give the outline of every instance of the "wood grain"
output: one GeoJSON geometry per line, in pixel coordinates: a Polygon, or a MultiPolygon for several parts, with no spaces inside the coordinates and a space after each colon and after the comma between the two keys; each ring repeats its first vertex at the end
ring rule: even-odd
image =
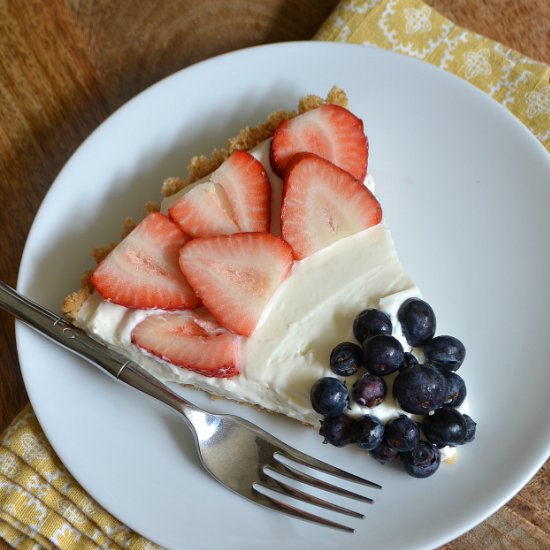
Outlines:
{"type": "MultiPolygon", "coordinates": [[[[95,127],[115,109],[144,88],[179,69],[211,56],[249,46],[279,41],[309,39],[336,5],[336,0],[235,0],[231,2],[177,0],[156,2],[97,0],[0,0],[0,239],[0,279],[14,286],[25,241],[36,212],[53,179],[73,152],[95,127]]],[[[536,59],[550,63],[550,2],[546,0],[426,0],[429,4],[459,24],[497,40],[536,59]]],[[[486,546],[497,548],[550,548],[549,485],[548,463],[521,492],[498,512],[480,525],[444,548],[462,549],[486,546]]],[[[0,311],[0,433],[7,426],[27,401],[18,365],[12,319],[0,311]]]]}
{"type": "MultiPolygon", "coordinates": [[[[85,48],[65,7],[61,2],[22,1],[20,2],[0,2],[0,158],[0,183],[3,200],[0,210],[0,278],[9,284],[15,285],[19,262],[28,232],[37,210],[54,177],[75,149],[108,113],[95,70],[85,54],[85,48]]],[[[1,312],[0,379],[0,433],[27,400],[18,367],[12,318],[1,312]]]]}
{"type": "Polygon", "coordinates": [[[145,3],[139,0],[114,3],[110,0],[98,0],[94,2],[70,0],[69,5],[82,30],[88,44],[90,58],[97,69],[101,83],[111,108],[115,108],[144,88],[163,77],[191,64],[219,54],[259,44],[289,40],[308,40],[336,5],[335,1],[302,2],[294,0],[272,0],[268,1],[246,0],[227,2],[208,0],[197,2],[178,0],[162,3],[159,9],[158,3],[145,3]]]}

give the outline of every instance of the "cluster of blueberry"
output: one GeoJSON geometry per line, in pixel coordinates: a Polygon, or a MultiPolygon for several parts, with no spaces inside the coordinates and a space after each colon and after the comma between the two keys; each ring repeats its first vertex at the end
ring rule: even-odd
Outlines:
{"type": "Polygon", "coordinates": [[[394,373],[392,394],[401,409],[412,415],[423,415],[420,423],[403,413],[384,424],[375,415],[367,414],[354,419],[346,414],[350,401],[350,391],[339,378],[327,377],[319,379],[311,388],[311,400],[314,410],[323,416],[320,432],[327,442],[339,447],[354,443],[382,463],[393,461],[399,456],[407,472],[414,477],[428,477],[438,469],[441,459],[440,447],[460,445],[471,441],[475,438],[476,423],[467,415],[457,410],[466,397],[466,387],[463,379],[456,372],[465,359],[465,346],[456,338],[444,335],[435,337],[436,319],[432,308],[423,300],[411,297],[400,306],[397,317],[403,334],[408,344],[423,354],[425,362],[420,364],[413,353],[405,352],[399,340],[392,335],[393,329],[390,317],[380,310],[368,309],[358,314],[353,325],[354,335],[359,343],[345,342],[339,344],[331,351],[330,366],[333,373],[341,377],[356,375],[362,367],[366,371],[356,380],[351,390],[352,397],[359,405],[372,408],[383,402],[388,392],[387,375],[394,373]]]}

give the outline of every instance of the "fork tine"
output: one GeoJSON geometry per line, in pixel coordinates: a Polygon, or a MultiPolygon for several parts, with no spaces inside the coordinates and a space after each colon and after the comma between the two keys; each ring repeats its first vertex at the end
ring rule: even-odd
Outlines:
{"type": "Polygon", "coordinates": [[[298,470],[289,465],[276,460],[269,468],[283,475],[304,483],[330,492],[360,501],[368,503],[373,503],[373,499],[340,487],[316,478],[298,470]]]}
{"type": "Polygon", "coordinates": [[[282,481],[265,475],[264,481],[270,489],[284,495],[290,496],[298,500],[330,510],[361,519],[365,518],[363,514],[314,496],[289,485],[282,481]]]}
{"type": "Polygon", "coordinates": [[[383,487],[376,483],[356,475],[340,469],[301,452],[287,445],[284,445],[284,451],[280,449],[276,451],[274,456],[281,455],[305,466],[348,480],[352,481],[375,488],[380,489],[383,487]]]}
{"type": "MultiPolygon", "coordinates": [[[[354,533],[355,529],[350,527],[302,510],[259,491],[253,486],[252,491],[256,499],[255,502],[271,509],[276,510],[297,518],[347,532],[354,533]]],[[[261,483],[257,482],[258,485],[265,487],[261,483]]]]}

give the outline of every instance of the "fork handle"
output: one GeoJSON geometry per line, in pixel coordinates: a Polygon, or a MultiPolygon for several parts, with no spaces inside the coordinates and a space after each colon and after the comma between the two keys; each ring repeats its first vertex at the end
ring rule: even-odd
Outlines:
{"type": "Polygon", "coordinates": [[[6,284],[0,281],[0,307],[43,335],[96,366],[113,377],[158,400],[179,412],[190,422],[194,414],[204,414],[204,412],[174,392],[164,384],[132,360],[89,336],[86,332],[73,325],[64,317],[58,315],[22,295],[6,284]]]}
{"type": "Polygon", "coordinates": [[[71,324],[67,319],[54,313],[24,296],[4,283],[0,281],[0,307],[40,333],[81,357],[99,365],[109,374],[117,378],[129,360],[120,354],[109,349],[98,341],[93,339],[80,329],[71,324]]]}

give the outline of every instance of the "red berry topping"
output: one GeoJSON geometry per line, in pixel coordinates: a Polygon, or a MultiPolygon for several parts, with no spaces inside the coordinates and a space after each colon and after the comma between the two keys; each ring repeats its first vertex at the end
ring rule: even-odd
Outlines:
{"type": "Polygon", "coordinates": [[[133,343],[160,358],[173,364],[199,373],[205,376],[214,377],[230,377],[239,373],[238,363],[240,342],[243,338],[221,328],[205,308],[199,308],[198,310],[166,313],[151,315],[136,326],[131,334],[133,343]]]}
{"type": "Polygon", "coordinates": [[[334,105],[327,105],[307,112],[292,119],[282,122],[274,132],[271,148],[271,161],[274,171],[282,176],[291,158],[297,153],[308,152],[313,153],[331,162],[351,174],[356,179],[362,182],[366,176],[368,160],[368,140],[364,133],[362,121],[345,108],[334,105]]]}
{"type": "Polygon", "coordinates": [[[189,241],[180,251],[180,267],[193,289],[221,325],[233,331],[246,336],[250,335],[256,326],[266,304],[278,286],[286,276],[292,264],[292,253],[290,247],[282,239],[267,233],[239,233],[234,235],[206,238],[199,238],[189,241]]]}
{"type": "Polygon", "coordinates": [[[193,237],[207,237],[244,232],[265,232],[269,230],[270,222],[270,207],[271,187],[266,173],[261,163],[246,151],[236,151],[209,177],[208,181],[193,186],[182,194],[169,210],[170,217],[179,224],[184,232],[193,237]]]}
{"type": "Polygon", "coordinates": [[[301,259],[345,237],[377,224],[381,221],[382,215],[381,207],[374,195],[347,172],[342,170],[330,162],[311,153],[305,153],[294,156],[285,173],[283,202],[281,212],[282,236],[291,245],[295,258],[301,259]]]}
{"type": "Polygon", "coordinates": [[[178,251],[188,239],[178,226],[163,214],[155,212],[143,219],[129,235],[118,244],[96,268],[92,276],[92,283],[104,299],[129,308],[155,308],[167,310],[191,308],[197,307],[200,302],[178,267],[178,251]]]}

